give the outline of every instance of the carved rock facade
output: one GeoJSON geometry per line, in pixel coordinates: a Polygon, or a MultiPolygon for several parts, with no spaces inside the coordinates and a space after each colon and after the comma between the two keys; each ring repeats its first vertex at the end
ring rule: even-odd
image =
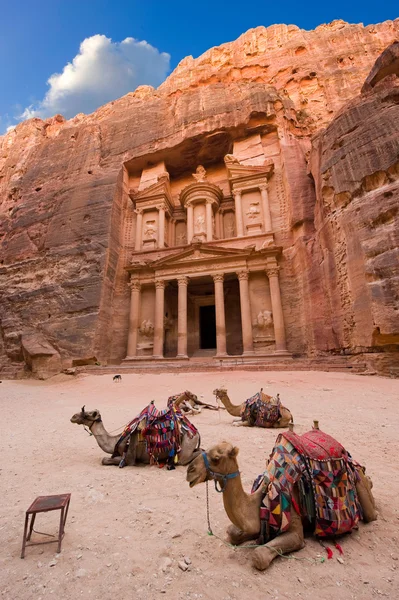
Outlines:
{"type": "Polygon", "coordinates": [[[308,33],[287,25],[250,30],[235,42],[211,50],[196,60],[187,58],[158,90],[141,88],[87,116],[80,115],[67,122],[60,115],[48,120],[32,119],[0,139],[0,238],[2,246],[0,272],[1,361],[24,361],[23,339],[37,333],[64,366],[97,361],[128,362],[183,360],[205,355],[210,357],[284,355],[316,356],[325,353],[367,353],[379,371],[393,374],[398,342],[398,85],[395,44],[376,64],[360,96],[361,86],[381,51],[398,37],[399,21],[366,27],[336,22],[308,33]]]}

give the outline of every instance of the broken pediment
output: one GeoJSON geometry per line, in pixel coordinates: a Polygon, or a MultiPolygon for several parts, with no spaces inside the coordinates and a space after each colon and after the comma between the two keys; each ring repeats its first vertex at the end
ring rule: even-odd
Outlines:
{"type": "Polygon", "coordinates": [[[173,204],[168,173],[163,173],[158,176],[158,180],[144,189],[134,193],[130,193],[131,199],[135,202],[136,208],[149,203],[155,204],[163,201],[167,204],[170,211],[172,210],[173,204]]]}
{"type": "Polygon", "coordinates": [[[274,170],[274,163],[272,159],[266,159],[263,165],[258,166],[250,165],[243,165],[231,155],[227,155],[225,158],[225,164],[231,184],[235,187],[240,185],[244,185],[252,183],[260,183],[270,178],[274,170]]]}

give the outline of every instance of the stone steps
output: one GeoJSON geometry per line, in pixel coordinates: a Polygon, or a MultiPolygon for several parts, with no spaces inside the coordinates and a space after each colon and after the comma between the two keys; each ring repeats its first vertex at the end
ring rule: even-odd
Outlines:
{"type": "Polygon", "coordinates": [[[195,372],[248,371],[330,371],[360,373],[366,371],[366,363],[351,363],[346,357],[305,359],[296,359],[290,358],[284,359],[260,360],[237,357],[237,360],[232,357],[229,361],[201,360],[197,356],[196,360],[181,362],[170,360],[166,363],[156,362],[129,364],[98,366],[90,365],[77,368],[78,372],[82,372],[94,374],[141,373],[156,373],[179,372],[184,373],[195,372]]]}
{"type": "Polygon", "coordinates": [[[0,365],[0,379],[8,380],[21,379],[26,376],[25,367],[24,363],[7,363],[0,365]]]}

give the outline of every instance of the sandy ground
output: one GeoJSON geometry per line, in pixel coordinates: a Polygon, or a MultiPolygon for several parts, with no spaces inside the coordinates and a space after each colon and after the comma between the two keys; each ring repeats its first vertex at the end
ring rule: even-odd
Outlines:
{"type": "MultiPolygon", "coordinates": [[[[47,382],[25,381],[3,381],[0,388],[1,426],[0,592],[8,600],[43,600],[47,598],[108,600],[112,598],[233,600],[249,598],[356,599],[366,600],[380,596],[399,599],[399,488],[397,467],[399,411],[399,381],[339,373],[303,372],[232,373],[223,374],[125,375],[121,384],[113,383],[111,375],[70,378],[64,375],[47,382]],[[186,469],[181,467],[173,471],[151,467],[105,467],[100,464],[103,452],[81,426],[70,424],[70,417],[85,403],[87,409],[99,408],[108,431],[122,426],[153,398],[161,409],[169,395],[188,389],[213,403],[212,389],[225,384],[233,401],[239,403],[263,387],[270,393],[278,393],[294,415],[297,433],[309,430],[313,418],[319,418],[321,428],[336,437],[364,465],[374,482],[374,491],[379,511],[379,521],[364,526],[341,541],[344,552],[341,563],[334,548],[334,559],[321,562],[326,553],[314,538],[308,538],[306,547],[289,559],[277,558],[269,570],[259,574],[250,565],[250,549],[232,549],[207,534],[205,484],[190,489],[185,481],[186,469]],[[56,544],[27,548],[25,560],[20,560],[24,512],[36,495],[72,492],[71,505],[61,555],[55,554],[56,544]],[[184,573],[177,564],[186,556],[192,563],[184,573]]],[[[276,436],[276,430],[234,428],[226,411],[204,411],[192,419],[200,431],[204,449],[225,438],[240,447],[239,461],[245,488],[249,489],[255,476],[261,473],[276,436]]],[[[223,537],[228,522],[220,497],[211,486],[210,491],[211,521],[214,532],[223,537]]],[[[59,512],[38,515],[35,529],[56,533],[59,512]]]]}

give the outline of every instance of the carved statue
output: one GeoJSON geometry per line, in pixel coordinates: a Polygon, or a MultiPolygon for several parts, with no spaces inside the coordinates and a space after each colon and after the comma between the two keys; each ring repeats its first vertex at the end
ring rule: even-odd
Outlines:
{"type": "Polygon", "coordinates": [[[259,206],[259,202],[255,202],[257,203],[251,203],[246,213],[249,219],[256,219],[260,213],[259,206]]]}
{"type": "Polygon", "coordinates": [[[227,167],[234,164],[240,164],[239,160],[232,154],[227,154],[226,156],[225,154],[224,160],[225,164],[227,167]]]}
{"type": "Polygon", "coordinates": [[[192,174],[192,175],[197,182],[202,182],[206,181],[206,172],[205,168],[201,165],[199,165],[196,170],[196,173],[192,174]]]}
{"type": "Polygon", "coordinates": [[[139,329],[139,331],[143,336],[148,337],[152,337],[154,333],[154,326],[150,320],[143,320],[139,329]]]}
{"type": "Polygon", "coordinates": [[[256,327],[261,330],[266,329],[272,326],[273,324],[273,319],[272,312],[267,310],[264,310],[259,312],[253,324],[255,328],[256,327]]]}
{"type": "Polygon", "coordinates": [[[225,229],[225,233],[227,237],[234,237],[235,233],[235,228],[234,219],[231,214],[230,217],[227,217],[224,228],[225,229]]]}
{"type": "Polygon", "coordinates": [[[205,232],[205,219],[203,215],[199,215],[196,219],[195,224],[195,232],[197,233],[201,233],[205,232]]]}
{"type": "Polygon", "coordinates": [[[182,245],[186,244],[187,238],[185,233],[180,233],[177,237],[178,245],[182,245]]]}
{"type": "Polygon", "coordinates": [[[156,239],[157,228],[155,225],[155,220],[150,220],[152,221],[146,221],[145,225],[144,234],[144,238],[148,240],[156,239]]]}

